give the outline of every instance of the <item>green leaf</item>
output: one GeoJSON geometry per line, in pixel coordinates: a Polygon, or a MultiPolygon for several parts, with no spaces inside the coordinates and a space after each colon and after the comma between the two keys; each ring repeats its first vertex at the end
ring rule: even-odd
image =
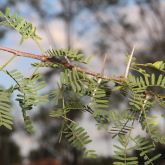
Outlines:
{"type": "Polygon", "coordinates": [[[85,63],[89,63],[93,57],[92,55],[88,55],[84,60],[83,62],[85,63]]]}
{"type": "Polygon", "coordinates": [[[150,164],[155,160],[161,157],[161,154],[158,154],[156,155],[149,160],[145,162],[145,165],[149,165],[150,164]]]}
{"type": "Polygon", "coordinates": [[[95,151],[93,150],[87,150],[85,146],[86,145],[90,143],[91,143],[91,139],[89,137],[87,133],[84,129],[85,128],[80,127],[75,123],[72,122],[72,123],[66,125],[66,127],[64,129],[64,134],[67,139],[71,145],[82,151],[85,151],[83,152],[84,157],[92,157],[92,158],[96,156],[95,151]]]}
{"type": "Polygon", "coordinates": [[[21,17],[19,15],[18,17],[16,13],[15,12],[12,16],[9,8],[7,8],[7,10],[6,8],[4,15],[1,11],[0,16],[0,17],[2,20],[0,23],[0,24],[9,28],[11,28],[17,31],[21,36],[20,44],[22,44],[24,40],[31,38],[32,39],[37,43],[38,43],[38,41],[42,38],[40,37],[36,34],[36,28],[32,25],[33,24],[26,21],[21,17]]]}
{"type": "Polygon", "coordinates": [[[153,63],[153,66],[157,69],[165,69],[161,67],[163,66],[162,65],[165,63],[162,61],[155,61],[157,62],[153,63]]]}
{"type": "Polygon", "coordinates": [[[12,121],[11,107],[9,98],[9,94],[8,91],[2,90],[0,92],[0,126],[3,126],[9,129],[12,129],[13,122],[12,121]]]}
{"type": "Polygon", "coordinates": [[[119,86],[114,86],[112,89],[113,92],[116,91],[120,90],[124,87],[122,86],[117,85],[119,86]]]}

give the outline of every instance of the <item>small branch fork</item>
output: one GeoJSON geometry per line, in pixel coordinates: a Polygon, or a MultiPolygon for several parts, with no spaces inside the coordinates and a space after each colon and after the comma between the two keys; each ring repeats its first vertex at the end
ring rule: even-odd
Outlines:
{"type": "Polygon", "coordinates": [[[89,75],[93,76],[97,78],[102,78],[100,79],[108,80],[120,83],[126,80],[125,79],[123,76],[115,77],[111,77],[103,75],[99,73],[92,72],[82,68],[76,66],[72,64],[67,62],[68,61],[63,61],[57,58],[53,57],[53,58],[43,54],[35,54],[29,53],[22,51],[17,50],[5,47],[0,47],[0,51],[4,51],[12,54],[15,56],[25,57],[33,59],[36,59],[43,62],[50,62],[63,65],[66,68],[71,69],[75,68],[78,72],[85,73],[89,75]]]}

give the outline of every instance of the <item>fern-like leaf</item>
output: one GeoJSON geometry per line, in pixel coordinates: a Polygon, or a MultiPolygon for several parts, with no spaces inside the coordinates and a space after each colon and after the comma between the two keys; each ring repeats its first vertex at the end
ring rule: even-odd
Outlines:
{"type": "Polygon", "coordinates": [[[165,137],[161,135],[158,125],[158,121],[157,123],[155,119],[158,117],[156,116],[151,116],[147,115],[146,117],[145,115],[145,119],[142,124],[144,128],[149,135],[153,141],[153,142],[157,143],[158,142],[162,144],[165,144],[165,137]]]}
{"type": "Polygon", "coordinates": [[[80,52],[75,50],[69,49],[50,49],[46,51],[46,53],[49,57],[53,58],[54,57],[58,58],[62,60],[67,60],[74,61],[83,62],[84,60],[84,56],[80,53],[78,53],[80,52]]]}
{"type": "Polygon", "coordinates": [[[155,147],[153,143],[146,139],[139,136],[138,135],[135,139],[134,137],[134,141],[136,144],[136,150],[140,152],[140,156],[144,158],[144,164],[147,165],[153,165],[153,162],[158,159],[161,155],[162,154],[156,154],[155,156],[155,154],[152,156],[148,156],[151,155],[152,152],[155,151],[155,147]]]}
{"type": "Polygon", "coordinates": [[[11,104],[9,98],[9,94],[8,92],[4,90],[0,90],[0,126],[3,126],[9,129],[12,129],[12,124],[13,124],[12,120],[11,109],[11,104]]]}
{"type": "Polygon", "coordinates": [[[19,71],[15,70],[8,72],[7,73],[16,83],[15,89],[17,89],[19,93],[17,96],[16,100],[18,101],[21,108],[25,123],[25,127],[29,133],[32,132],[32,125],[30,119],[31,118],[27,115],[27,111],[33,110],[32,109],[33,107],[40,104],[40,103],[47,102],[47,95],[41,96],[39,95],[39,91],[45,87],[45,82],[40,80],[41,76],[38,74],[33,76],[29,78],[25,78],[19,71]]]}
{"type": "Polygon", "coordinates": [[[0,25],[2,25],[13,29],[17,31],[22,37],[20,43],[22,44],[24,40],[31,38],[32,39],[37,42],[41,39],[36,33],[36,27],[33,26],[32,23],[25,21],[23,17],[17,16],[17,15],[15,12],[12,16],[9,8],[7,8],[5,12],[5,13],[0,12],[0,17],[2,20],[0,23],[0,25]]]}
{"type": "Polygon", "coordinates": [[[114,150],[115,154],[115,156],[114,157],[116,161],[112,164],[115,165],[137,165],[138,163],[138,158],[134,156],[129,156],[127,152],[132,151],[133,148],[132,147],[128,147],[128,140],[127,138],[129,137],[123,136],[119,136],[119,138],[120,146],[116,145],[114,145],[115,151],[114,150]]]}
{"type": "Polygon", "coordinates": [[[91,141],[91,140],[88,135],[86,131],[85,132],[84,128],[80,127],[75,123],[72,122],[72,123],[66,125],[66,127],[64,129],[64,134],[65,136],[68,140],[71,145],[76,148],[82,151],[83,151],[85,157],[96,157],[96,155],[94,151],[95,150],[88,150],[86,149],[86,145],[90,143],[91,141]]]}

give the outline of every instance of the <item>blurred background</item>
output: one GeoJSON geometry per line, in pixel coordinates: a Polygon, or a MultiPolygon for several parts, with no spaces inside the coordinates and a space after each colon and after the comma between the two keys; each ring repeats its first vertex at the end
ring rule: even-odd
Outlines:
{"type": "MultiPolygon", "coordinates": [[[[37,26],[38,33],[42,38],[41,45],[43,49],[54,48],[69,48],[81,50],[85,55],[93,54],[93,60],[87,68],[100,73],[104,55],[108,54],[105,70],[105,75],[119,75],[124,74],[124,70],[126,66],[126,55],[130,54],[134,44],[135,46],[135,51],[134,55],[139,63],[152,62],[159,60],[165,60],[165,0],[0,0],[0,10],[4,11],[7,6],[14,12],[23,17],[37,26]]],[[[35,133],[31,135],[26,134],[23,125],[23,120],[17,105],[13,105],[13,113],[15,117],[13,132],[0,128],[0,165],[94,165],[111,165],[113,161],[111,157],[113,153],[111,136],[105,132],[97,130],[94,123],[87,114],[71,114],[71,118],[77,120],[89,133],[93,141],[92,145],[99,156],[96,160],[88,159],[83,160],[79,151],[67,144],[64,139],[60,144],[58,142],[60,126],[60,122],[50,118],[47,114],[53,109],[48,105],[43,105],[32,111],[32,116],[35,129],[35,133]]],[[[0,45],[33,53],[41,53],[31,40],[25,41],[24,45],[19,45],[20,36],[15,32],[6,28],[0,27],[0,45]]],[[[30,64],[37,61],[31,59],[17,58],[6,69],[10,70],[17,68],[26,75],[30,75],[33,71],[30,64]]],[[[47,69],[42,69],[43,74],[48,86],[47,92],[57,87],[58,71],[47,69]]],[[[118,96],[114,96],[112,102],[111,108],[120,109],[124,107],[124,98],[118,96]]],[[[1,79],[1,86],[5,88],[9,87],[13,83],[2,73],[0,73],[1,79]]],[[[158,150],[163,154],[162,158],[155,163],[158,165],[165,165],[165,150],[164,146],[157,146],[158,150]]],[[[11,55],[0,51],[1,56],[0,65],[2,65],[11,55]]],[[[160,107],[157,107],[157,114],[161,113],[160,107]]],[[[160,129],[165,132],[161,124],[160,129]]],[[[142,161],[140,165],[144,165],[142,161]]]]}

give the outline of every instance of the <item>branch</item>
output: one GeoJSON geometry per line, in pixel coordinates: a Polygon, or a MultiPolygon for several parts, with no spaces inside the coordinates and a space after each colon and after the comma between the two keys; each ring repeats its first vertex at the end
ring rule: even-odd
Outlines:
{"type": "Polygon", "coordinates": [[[18,56],[30,58],[39,60],[44,62],[48,61],[48,57],[44,55],[39,55],[25,52],[16,50],[14,49],[4,47],[0,47],[0,50],[3,51],[10,53],[16,56],[18,56]]]}
{"type": "Polygon", "coordinates": [[[36,54],[28,53],[26,52],[13,49],[4,47],[0,47],[0,50],[3,51],[10,53],[16,56],[26,57],[28,58],[35,59],[39,60],[43,62],[50,62],[63,65],[66,68],[71,70],[71,69],[75,68],[78,72],[85,73],[89,75],[93,76],[97,78],[102,78],[100,79],[108,80],[120,83],[126,80],[125,79],[123,76],[115,77],[111,77],[103,75],[102,75],[99,73],[92,72],[76,66],[72,64],[65,61],[61,61],[60,59],[53,57],[53,58],[46,55],[40,54],[36,54]]]}

